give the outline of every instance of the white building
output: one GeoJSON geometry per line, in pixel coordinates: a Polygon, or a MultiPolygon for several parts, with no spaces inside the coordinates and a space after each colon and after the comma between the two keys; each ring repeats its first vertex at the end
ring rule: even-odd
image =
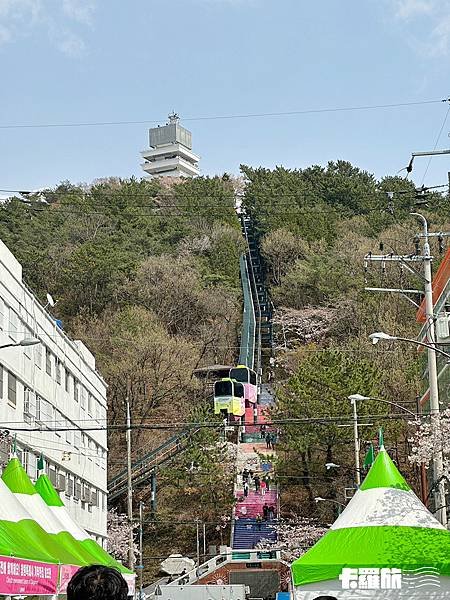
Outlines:
{"type": "MultiPolygon", "coordinates": [[[[107,409],[106,398],[106,383],[95,369],[95,359],[82,342],[70,340],[22,281],[22,267],[6,246],[0,240],[0,346],[16,343],[27,337],[35,337],[41,340],[40,344],[26,347],[19,346],[0,349],[0,427],[15,435],[14,428],[25,428],[31,431],[16,431],[18,455],[32,480],[37,477],[37,460],[42,452],[46,462],[48,475],[59,491],[69,511],[80,526],[84,528],[101,544],[106,536],[107,468],[107,431],[81,431],[86,427],[100,427],[106,424],[107,409]],[[59,427],[68,431],[45,431],[59,427]]],[[[3,444],[3,462],[7,458],[3,444]]]]}
{"type": "Polygon", "coordinates": [[[178,115],[173,114],[169,116],[169,122],[165,126],[153,128],[149,130],[149,142],[150,148],[141,152],[145,161],[141,165],[146,174],[152,177],[170,176],[175,177],[191,177],[198,176],[200,172],[198,166],[198,162],[201,158],[192,152],[192,133],[180,125],[178,115]]]}

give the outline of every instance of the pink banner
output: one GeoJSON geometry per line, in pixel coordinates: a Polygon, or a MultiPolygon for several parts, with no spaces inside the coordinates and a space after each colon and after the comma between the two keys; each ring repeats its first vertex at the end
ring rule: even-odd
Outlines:
{"type": "Polygon", "coordinates": [[[31,561],[8,557],[0,557],[0,595],[52,595],[56,593],[58,576],[58,565],[31,561]]]}
{"type": "Polygon", "coordinates": [[[63,593],[65,594],[67,590],[67,586],[72,577],[80,568],[79,566],[67,565],[61,565],[60,574],[59,593],[63,593]]]}

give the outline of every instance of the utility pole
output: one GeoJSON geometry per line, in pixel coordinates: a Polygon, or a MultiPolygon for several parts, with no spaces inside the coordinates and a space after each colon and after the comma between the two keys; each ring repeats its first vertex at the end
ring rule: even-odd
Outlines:
{"type": "Polygon", "coordinates": [[[206,524],[207,523],[203,522],[203,562],[206,562],[206,524]]]}
{"type": "Polygon", "coordinates": [[[126,399],[127,421],[126,437],[127,447],[127,497],[128,519],[130,528],[129,535],[129,549],[128,553],[129,557],[129,566],[130,570],[134,571],[134,552],[133,548],[134,546],[133,523],[133,492],[132,485],[131,462],[131,418],[129,396],[129,382],[127,378],[127,394],[126,399]]]}
{"type": "Polygon", "coordinates": [[[199,527],[200,521],[198,518],[194,521],[196,522],[196,540],[197,560],[197,567],[201,566],[200,565],[200,544],[199,527]]]}
{"type": "Polygon", "coordinates": [[[144,506],[142,501],[140,501],[139,506],[139,543],[140,563],[139,570],[140,568],[139,576],[140,600],[143,600],[143,568],[144,570],[143,561],[143,506],[144,506]]]}
{"type": "Polygon", "coordinates": [[[355,456],[356,476],[356,483],[358,488],[360,487],[361,483],[360,459],[359,444],[358,421],[357,410],[357,406],[356,399],[350,399],[353,406],[354,435],[355,456]]]}
{"type": "MultiPolygon", "coordinates": [[[[364,257],[365,265],[369,262],[380,262],[383,270],[387,262],[395,262],[406,267],[410,271],[423,278],[424,283],[424,289],[423,293],[425,298],[426,332],[431,348],[427,349],[430,406],[431,419],[433,428],[440,428],[440,421],[439,396],[437,370],[435,325],[432,282],[432,257],[430,252],[429,237],[449,236],[449,233],[429,233],[427,219],[419,213],[413,212],[410,214],[420,219],[423,225],[423,233],[418,235],[416,239],[424,239],[422,254],[396,255],[392,253],[383,255],[374,255],[370,253],[364,257]],[[423,276],[410,265],[415,263],[423,263],[423,276]]],[[[443,470],[443,461],[442,448],[433,455],[433,475],[436,486],[435,500],[436,508],[436,515],[439,521],[445,526],[447,525],[445,494],[445,485],[442,478],[443,470]]],[[[365,291],[395,292],[400,293],[418,307],[407,295],[420,292],[412,289],[374,288],[365,287],[365,291]]],[[[412,157],[426,155],[426,153],[415,153],[412,157]]],[[[450,151],[442,151],[441,154],[450,153],[450,151]]]]}
{"type": "MultiPolygon", "coordinates": [[[[425,296],[425,309],[427,328],[427,336],[431,346],[435,346],[436,342],[432,282],[432,259],[430,251],[428,231],[428,224],[426,218],[419,213],[410,213],[422,221],[423,227],[423,240],[424,274],[425,280],[424,284],[425,296]]],[[[429,385],[430,410],[433,429],[440,431],[440,420],[439,395],[436,352],[433,348],[427,348],[429,385]]],[[[439,450],[433,454],[433,466],[434,478],[437,483],[436,498],[438,520],[445,526],[447,525],[447,519],[445,495],[445,485],[442,478],[443,472],[443,460],[442,449],[439,450]]]]}

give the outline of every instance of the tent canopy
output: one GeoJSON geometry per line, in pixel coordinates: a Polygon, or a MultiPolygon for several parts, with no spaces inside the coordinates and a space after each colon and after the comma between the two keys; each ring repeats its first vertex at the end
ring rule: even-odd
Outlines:
{"type": "Polygon", "coordinates": [[[322,581],[337,580],[345,567],[356,568],[396,568],[406,572],[425,567],[432,567],[439,575],[450,576],[450,532],[443,527],[420,501],[399,472],[386,451],[382,448],[364,481],[343,512],[330,529],[312,548],[292,564],[293,585],[300,586],[322,581]]]}

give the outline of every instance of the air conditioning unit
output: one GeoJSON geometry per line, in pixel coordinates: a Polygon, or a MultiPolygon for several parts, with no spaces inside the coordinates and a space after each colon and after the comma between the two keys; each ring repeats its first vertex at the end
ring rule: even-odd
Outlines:
{"type": "Polygon", "coordinates": [[[55,486],[58,491],[65,491],[66,487],[66,479],[65,475],[60,474],[57,478],[56,485],[57,486],[55,486]]]}
{"type": "Polygon", "coordinates": [[[445,314],[439,315],[436,320],[436,333],[437,341],[442,340],[448,340],[450,337],[450,314],[446,313],[445,314]]]}
{"type": "Polygon", "coordinates": [[[56,471],[54,468],[50,467],[49,470],[49,477],[52,484],[55,485],[57,484],[57,476],[56,471]]]}

